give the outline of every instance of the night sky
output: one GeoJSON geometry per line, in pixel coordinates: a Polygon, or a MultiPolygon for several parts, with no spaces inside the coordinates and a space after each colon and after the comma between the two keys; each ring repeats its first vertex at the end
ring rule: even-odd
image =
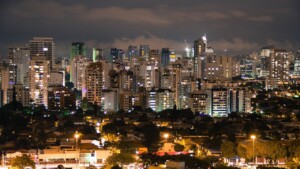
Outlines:
{"type": "Polygon", "coordinates": [[[97,47],[107,49],[111,47],[115,47],[123,49],[127,49],[128,45],[149,44],[151,48],[159,48],[168,47],[180,52],[185,48],[184,40],[191,44],[196,39],[206,34],[209,42],[219,55],[227,48],[229,55],[246,54],[253,51],[258,51],[262,46],[271,45],[275,45],[279,48],[285,48],[291,50],[295,50],[300,47],[300,0],[192,0],[71,0],[0,0],[0,57],[7,57],[8,46],[21,46],[26,43],[35,36],[40,36],[53,37],[56,45],[56,55],[65,57],[69,55],[69,47],[72,41],[81,41],[85,42],[88,48],[97,47]]]}

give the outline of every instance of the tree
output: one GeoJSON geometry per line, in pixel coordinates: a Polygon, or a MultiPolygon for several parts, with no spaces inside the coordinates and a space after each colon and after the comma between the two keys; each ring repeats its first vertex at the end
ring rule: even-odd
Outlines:
{"type": "Polygon", "coordinates": [[[174,149],[174,150],[178,152],[179,151],[183,151],[184,150],[184,146],[180,144],[176,143],[175,142],[174,149]]]}
{"type": "Polygon", "coordinates": [[[28,155],[23,154],[22,156],[18,156],[12,160],[11,164],[13,168],[14,167],[20,169],[22,169],[27,166],[29,166],[33,168],[34,169],[35,169],[35,165],[34,161],[32,161],[28,155]]]}
{"type": "Polygon", "coordinates": [[[223,143],[222,142],[221,148],[222,156],[228,158],[234,157],[236,154],[235,146],[234,143],[230,142],[231,141],[227,141],[223,143]]]}
{"type": "Polygon", "coordinates": [[[159,130],[156,125],[152,124],[154,123],[148,123],[150,124],[146,124],[141,127],[140,130],[144,135],[145,140],[144,141],[144,145],[149,148],[150,147],[151,147],[155,144],[159,142],[160,139],[159,130]]]}
{"type": "Polygon", "coordinates": [[[135,159],[129,154],[123,153],[119,153],[121,154],[114,153],[114,154],[108,157],[106,161],[108,164],[113,165],[121,165],[121,166],[129,164],[135,162],[135,159]]]}

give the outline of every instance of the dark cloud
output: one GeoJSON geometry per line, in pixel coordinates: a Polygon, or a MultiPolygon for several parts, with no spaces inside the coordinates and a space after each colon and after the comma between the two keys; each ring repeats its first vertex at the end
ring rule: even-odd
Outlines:
{"type": "Polygon", "coordinates": [[[256,0],[249,1],[229,0],[219,2],[215,1],[197,0],[199,1],[189,0],[182,1],[166,0],[154,0],[150,1],[144,0],[132,0],[128,1],[114,0],[94,0],[89,1],[75,0],[71,1],[63,0],[28,0],[24,1],[20,0],[5,0],[0,2],[0,55],[5,56],[9,45],[18,45],[26,43],[35,36],[53,36],[56,43],[58,56],[67,56],[69,50],[68,46],[73,41],[83,41],[87,43],[89,47],[101,47],[106,48],[113,47],[117,47],[126,49],[129,44],[150,44],[152,48],[169,47],[181,51],[184,47],[184,39],[190,43],[206,33],[211,44],[217,51],[221,51],[226,48],[233,54],[250,52],[272,42],[282,48],[294,49],[299,47],[300,27],[299,18],[300,16],[297,8],[300,4],[298,0],[266,0],[262,1],[256,0]]]}

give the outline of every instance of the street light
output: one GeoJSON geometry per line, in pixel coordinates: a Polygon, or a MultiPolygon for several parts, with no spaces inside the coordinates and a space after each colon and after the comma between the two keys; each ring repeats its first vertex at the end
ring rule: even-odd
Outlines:
{"type": "Polygon", "coordinates": [[[254,142],[256,138],[256,135],[251,135],[250,137],[252,140],[252,146],[253,160],[253,165],[255,165],[255,161],[254,148],[254,142]]]}
{"type": "Polygon", "coordinates": [[[80,135],[76,130],[76,133],[74,135],[76,142],[76,150],[78,150],[78,139],[80,136],[80,135]]]}
{"type": "Polygon", "coordinates": [[[166,132],[163,136],[166,140],[167,141],[169,136],[168,132],[167,134],[166,132]]]}

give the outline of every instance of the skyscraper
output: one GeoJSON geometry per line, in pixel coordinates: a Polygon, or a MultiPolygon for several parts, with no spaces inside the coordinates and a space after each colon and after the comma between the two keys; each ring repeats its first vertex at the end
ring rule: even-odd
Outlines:
{"type": "Polygon", "coordinates": [[[93,48],[93,62],[96,62],[101,60],[104,59],[103,50],[99,48],[93,48]]]}
{"type": "Polygon", "coordinates": [[[86,56],[86,51],[85,44],[82,42],[72,42],[70,54],[70,60],[72,59],[76,56],[80,55],[82,56],[86,56]]]}
{"type": "Polygon", "coordinates": [[[150,49],[149,45],[140,45],[139,54],[139,56],[142,56],[149,57],[150,49]]]}
{"type": "Polygon", "coordinates": [[[194,41],[194,56],[193,60],[194,68],[194,76],[197,78],[203,78],[202,75],[204,72],[204,66],[205,68],[204,61],[205,53],[207,45],[207,40],[205,34],[203,37],[199,39],[194,41]]]}
{"type": "Polygon", "coordinates": [[[161,55],[161,67],[165,67],[169,65],[170,61],[170,52],[169,48],[162,48],[161,55]]]}
{"type": "Polygon", "coordinates": [[[54,53],[54,45],[53,38],[49,37],[34,37],[33,40],[30,40],[29,43],[30,58],[34,57],[35,56],[42,56],[46,58],[46,59],[50,61],[50,68],[52,68],[52,66],[55,60],[54,53]]]}

